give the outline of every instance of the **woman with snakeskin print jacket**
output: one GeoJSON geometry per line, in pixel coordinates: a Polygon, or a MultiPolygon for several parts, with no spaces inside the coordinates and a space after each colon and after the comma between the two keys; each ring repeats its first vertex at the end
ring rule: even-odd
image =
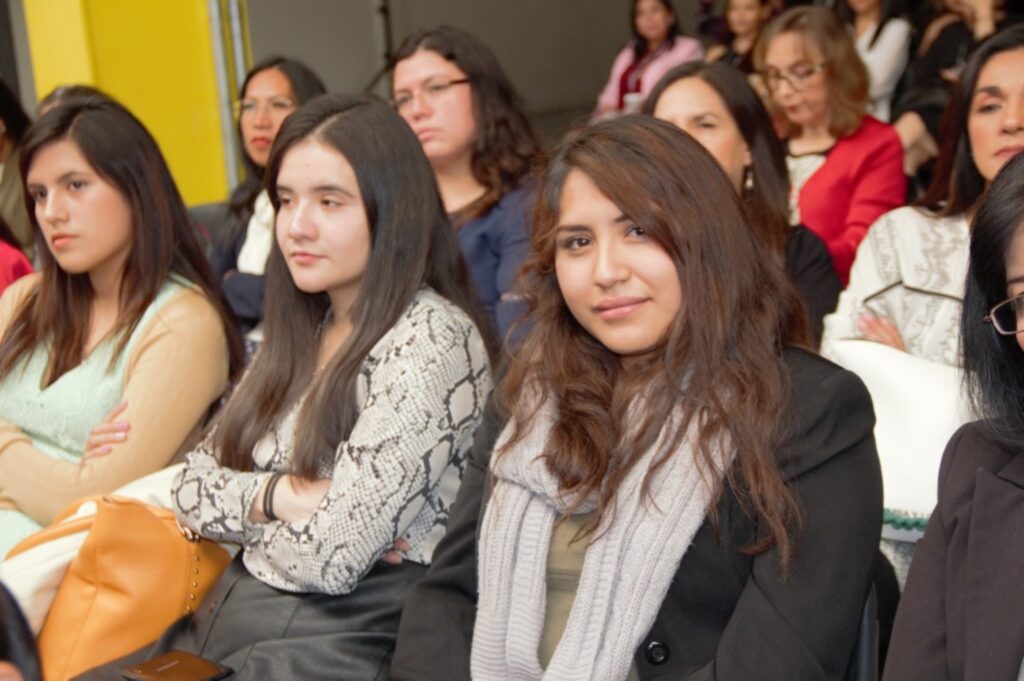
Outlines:
{"type": "Polygon", "coordinates": [[[461,257],[428,163],[413,132],[387,104],[367,98],[332,95],[312,100],[284,121],[267,165],[268,190],[276,215],[276,242],[268,262],[264,343],[226,407],[175,482],[172,501],[181,524],[208,538],[242,544],[242,551],[192,615],[173,625],[156,643],[82,677],[103,679],[110,671],[178,648],[233,668],[237,679],[295,678],[373,679],[385,674],[406,593],[426,570],[460,483],[464,463],[491,387],[489,347],[461,257]]]}

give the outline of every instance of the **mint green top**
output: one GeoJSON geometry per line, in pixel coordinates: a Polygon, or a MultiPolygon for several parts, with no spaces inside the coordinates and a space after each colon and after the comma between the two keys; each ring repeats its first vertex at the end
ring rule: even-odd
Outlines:
{"type": "MultiPolygon", "coordinates": [[[[111,359],[117,347],[117,337],[103,339],[77,367],[70,370],[48,386],[41,387],[49,358],[48,352],[37,350],[18,364],[0,384],[0,418],[19,427],[30,438],[32,445],[45,454],[66,461],[77,461],[81,459],[90,432],[121,400],[124,384],[125,363],[133,344],[151,319],[184,285],[169,279],[161,288],[133,331],[125,348],[112,363],[111,359]]],[[[0,509],[0,558],[21,539],[42,527],[20,511],[0,509]]]]}

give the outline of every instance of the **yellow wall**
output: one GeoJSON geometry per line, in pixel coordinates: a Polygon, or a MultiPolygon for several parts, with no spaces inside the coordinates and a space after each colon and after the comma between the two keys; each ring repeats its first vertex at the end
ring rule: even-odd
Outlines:
{"type": "Polygon", "coordinates": [[[146,125],[158,142],[187,203],[196,204],[223,200],[228,192],[208,4],[205,0],[23,0],[36,89],[41,97],[58,85],[78,82],[94,85],[121,101],[146,125]]]}

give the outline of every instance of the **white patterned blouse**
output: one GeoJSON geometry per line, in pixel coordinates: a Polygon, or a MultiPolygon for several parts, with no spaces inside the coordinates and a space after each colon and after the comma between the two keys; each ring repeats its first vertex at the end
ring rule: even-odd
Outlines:
{"type": "Polygon", "coordinates": [[[969,228],[964,216],[938,217],[915,207],[902,207],[885,214],[875,222],[858,248],[847,289],[841,293],[836,311],[825,318],[821,354],[831,358],[831,348],[838,340],[861,337],[857,324],[858,317],[866,313],[886,317],[896,325],[908,353],[932,361],[954,366],[959,366],[958,351],[959,326],[968,258],[969,228]]]}
{"type": "Polygon", "coordinates": [[[462,476],[465,454],[470,447],[492,385],[486,349],[477,328],[464,312],[432,290],[422,289],[395,325],[375,346],[364,361],[358,381],[359,416],[348,439],[339,444],[332,465],[325,466],[319,473],[332,481],[327,494],[309,521],[253,523],[248,516],[254,498],[275,471],[287,470],[293,453],[295,422],[301,398],[253,451],[254,471],[242,472],[221,466],[209,439],[187,455],[187,465],[173,487],[174,510],[183,524],[211,539],[243,544],[245,566],[255,577],[274,587],[292,592],[349,593],[397,539],[404,538],[411,547],[402,557],[426,565],[443,533],[462,476]]]}

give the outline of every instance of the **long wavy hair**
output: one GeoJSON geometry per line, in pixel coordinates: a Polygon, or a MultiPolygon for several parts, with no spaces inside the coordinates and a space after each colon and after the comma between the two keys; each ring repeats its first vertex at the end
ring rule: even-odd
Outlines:
{"type": "Polygon", "coordinates": [[[975,205],[985,192],[986,180],[980,173],[974,161],[968,129],[972,99],[978,84],[980,73],[989,60],[1000,53],[1024,47],[1024,25],[1016,25],[989,37],[969,57],[957,82],[953,87],[952,94],[943,114],[940,135],[940,149],[932,182],[915,204],[943,216],[958,215],[967,211],[975,205]]]}
{"type": "Polygon", "coordinates": [[[975,416],[981,420],[980,425],[992,439],[1015,451],[1024,448],[1024,352],[1018,344],[1016,336],[1000,336],[991,324],[984,321],[990,309],[1007,298],[1007,259],[1013,243],[1024,231],[1024,154],[1018,154],[1003,167],[990,186],[980,205],[972,223],[969,265],[961,321],[961,349],[967,394],[975,416]]]}
{"type": "Polygon", "coordinates": [[[327,292],[305,293],[294,284],[277,240],[268,259],[264,323],[265,339],[248,373],[221,414],[214,437],[225,465],[240,470],[251,470],[253,448],[285,410],[308,391],[297,418],[293,474],[314,479],[321,465],[332,460],[338,444],[347,438],[358,416],[356,392],[358,374],[370,350],[395,324],[422,286],[427,285],[465,311],[484,335],[487,328],[468,283],[467,274],[454,233],[447,218],[431,168],[409,126],[390,107],[377,99],[328,94],[312,100],[286,119],[274,143],[267,168],[267,188],[275,211],[281,206],[276,184],[283,160],[294,146],[312,138],[340,153],[354,168],[369,224],[371,247],[368,264],[351,313],[353,332],[319,375],[314,376],[318,331],[331,306],[327,292]]]}
{"type": "MultiPolygon", "coordinates": [[[[671,124],[645,116],[628,116],[594,125],[563,144],[554,152],[536,205],[533,252],[523,269],[531,323],[500,387],[500,405],[513,422],[509,447],[524,436],[542,403],[551,398],[559,413],[541,456],[565,493],[574,499],[596,498],[597,511],[586,529],[592,532],[611,508],[622,480],[660,435],[665,424],[677,423],[647,474],[645,488],[678,447],[690,423],[697,427],[696,460],[716,500],[727,484],[750,515],[759,520],[763,535],[749,550],[757,552],[777,543],[784,565],[791,555],[790,531],[799,521],[798,509],[775,464],[775,449],[783,433],[783,415],[789,383],[781,348],[804,335],[801,320],[792,318],[787,297],[794,294],[780,265],[762,256],[762,247],[747,223],[735,191],[713,158],[697,142],[671,124]],[[647,367],[625,374],[620,359],[577,323],[562,297],[554,268],[559,205],[567,176],[581,171],[634,223],[642,226],[675,262],[685,301],[661,346],[647,357],[647,367]],[[721,479],[715,471],[712,446],[724,437],[736,451],[735,461],[721,479]],[[639,423],[626,423],[625,413],[642,392],[645,408],[639,423]],[[521,400],[520,395],[538,393],[541,399],[521,400]]],[[[710,518],[717,520],[715,503],[710,518]]]]}
{"type": "Polygon", "coordinates": [[[401,43],[392,61],[392,73],[395,65],[422,50],[435,52],[457,66],[470,80],[477,134],[471,164],[472,175],[485,189],[483,196],[451,217],[457,226],[485,214],[508,192],[516,188],[528,173],[532,162],[541,148],[539,138],[525,111],[525,104],[501,66],[496,56],[484,43],[468,32],[448,26],[416,31],[401,43]]]}
{"type": "MultiPolygon", "coordinates": [[[[73,142],[96,173],[121,193],[129,207],[133,230],[133,241],[120,282],[120,312],[110,337],[118,340],[112,360],[120,356],[137,325],[169,276],[174,273],[198,287],[220,315],[229,349],[231,377],[235,377],[243,362],[242,343],[235,323],[198,242],[184,204],[155,140],[141,123],[123,106],[108,98],[77,99],[51,109],[29,128],[23,139],[19,167],[24,184],[37,154],[48,145],[64,140],[73,142]]],[[[43,380],[46,386],[82,362],[94,294],[88,273],[72,274],[62,270],[46,244],[37,220],[34,199],[25,191],[26,207],[34,228],[37,254],[41,264],[41,283],[22,306],[0,342],[0,379],[8,374],[20,358],[47,344],[49,348],[49,363],[43,380]]]]}

